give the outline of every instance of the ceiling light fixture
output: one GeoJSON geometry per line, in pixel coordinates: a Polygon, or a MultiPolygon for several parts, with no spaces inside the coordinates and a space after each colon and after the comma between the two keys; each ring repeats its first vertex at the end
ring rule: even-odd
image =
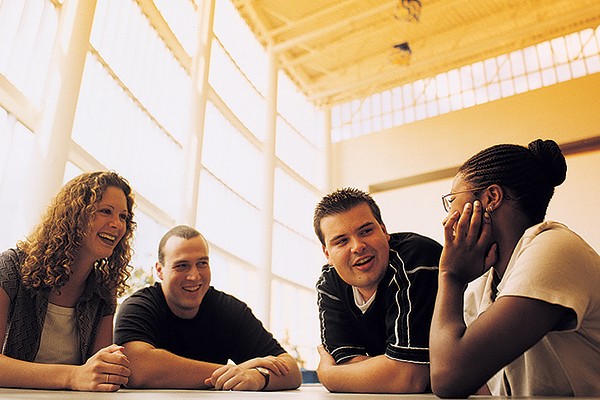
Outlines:
{"type": "Polygon", "coordinates": [[[393,46],[392,61],[395,64],[404,66],[409,64],[411,59],[412,51],[408,43],[404,42],[393,46]]]}
{"type": "Polygon", "coordinates": [[[413,22],[418,22],[420,18],[422,8],[422,4],[420,0],[398,0],[398,3],[395,9],[394,14],[395,19],[402,19],[413,22]]]}

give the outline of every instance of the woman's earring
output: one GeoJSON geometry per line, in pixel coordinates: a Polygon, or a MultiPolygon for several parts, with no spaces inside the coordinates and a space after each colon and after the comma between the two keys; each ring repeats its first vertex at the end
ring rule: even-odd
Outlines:
{"type": "Polygon", "coordinates": [[[490,214],[492,214],[493,210],[493,207],[490,205],[488,205],[487,209],[486,207],[486,212],[490,214]]]}

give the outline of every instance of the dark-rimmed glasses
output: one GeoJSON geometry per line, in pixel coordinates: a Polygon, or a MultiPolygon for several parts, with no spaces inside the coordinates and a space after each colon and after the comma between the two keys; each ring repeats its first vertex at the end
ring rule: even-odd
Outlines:
{"type": "Polygon", "coordinates": [[[451,204],[454,199],[453,196],[463,193],[474,192],[480,191],[486,189],[486,187],[480,187],[476,188],[447,194],[441,197],[444,209],[447,212],[449,212],[451,208],[451,204]]]}

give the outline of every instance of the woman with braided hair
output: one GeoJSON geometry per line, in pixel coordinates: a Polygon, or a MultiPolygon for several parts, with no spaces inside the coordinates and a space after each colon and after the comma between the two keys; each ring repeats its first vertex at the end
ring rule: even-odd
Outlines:
{"type": "Polygon", "coordinates": [[[132,219],[134,202],[132,191],[127,181],[114,172],[101,171],[82,174],[68,182],[54,198],[41,221],[27,238],[17,243],[16,249],[10,249],[0,254],[0,343],[2,350],[0,357],[0,387],[10,387],[96,391],[114,391],[129,381],[129,362],[119,346],[113,344],[113,321],[117,296],[123,293],[129,274],[127,268],[132,255],[131,244],[135,223],[132,219]]]}
{"type": "Polygon", "coordinates": [[[433,391],[440,397],[463,396],[488,391],[494,395],[531,396],[600,396],[600,255],[579,236],[560,223],[543,220],[555,187],[562,183],[566,176],[566,161],[557,144],[551,140],[535,140],[527,147],[505,144],[490,147],[473,156],[461,166],[453,182],[451,193],[442,198],[448,215],[443,222],[445,242],[440,262],[439,287],[430,334],[431,379],[433,391]]]}

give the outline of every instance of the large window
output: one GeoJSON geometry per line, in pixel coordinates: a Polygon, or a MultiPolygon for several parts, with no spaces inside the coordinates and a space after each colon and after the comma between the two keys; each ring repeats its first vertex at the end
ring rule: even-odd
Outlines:
{"type": "Polygon", "coordinates": [[[314,288],[322,262],[320,248],[311,227],[312,209],[325,189],[324,135],[319,112],[302,97],[283,74],[278,75],[275,164],[269,167],[268,160],[273,156],[264,144],[268,139],[266,100],[268,74],[267,55],[229,2],[216,2],[210,74],[209,82],[214,91],[207,108],[202,163],[205,168],[199,195],[200,211],[198,225],[208,232],[220,250],[235,254],[237,258],[218,258],[224,265],[215,266],[216,271],[222,268],[228,271],[227,275],[220,274],[215,280],[250,303],[258,306],[260,294],[248,289],[250,282],[257,282],[260,276],[270,276],[270,307],[266,310],[258,308],[259,315],[268,315],[266,322],[277,339],[308,368],[316,368],[316,346],[319,342],[318,318],[314,288]],[[265,195],[270,197],[273,207],[272,215],[265,215],[265,195]],[[273,240],[268,244],[260,234],[270,230],[273,240]],[[308,307],[302,316],[297,315],[299,305],[308,307]],[[269,250],[270,256],[264,257],[265,248],[269,250]]]}
{"type": "Polygon", "coordinates": [[[31,197],[47,203],[60,185],[83,171],[112,168],[129,180],[136,193],[135,219],[137,227],[130,292],[157,279],[153,271],[159,238],[178,222],[194,224],[210,242],[213,285],[246,301],[280,342],[308,368],[315,367],[318,324],[314,286],[322,260],[320,248],[311,230],[312,208],[325,189],[324,135],[319,114],[282,74],[279,78],[279,113],[268,121],[265,97],[269,75],[266,50],[260,46],[229,1],[214,1],[213,30],[208,48],[199,45],[207,27],[199,26],[204,8],[199,0],[101,0],[93,7],[78,7],[78,1],[64,2],[56,0],[0,1],[0,218],[3,222],[0,245],[10,248],[29,231],[41,206],[28,203],[31,197]],[[209,59],[207,81],[192,66],[209,59]],[[59,176],[52,188],[36,184],[55,174],[59,176]],[[265,145],[268,140],[276,140],[276,149],[265,145]],[[75,18],[60,18],[63,12],[75,18]]]}
{"type": "Polygon", "coordinates": [[[34,135],[12,115],[0,107],[0,218],[3,222],[0,231],[0,244],[3,250],[10,247],[14,247],[16,240],[20,239],[26,235],[31,227],[27,225],[26,215],[29,211],[30,204],[25,196],[28,192],[27,187],[32,184],[28,174],[28,167],[36,158],[34,135]]]}
{"type": "Polygon", "coordinates": [[[0,1],[0,218],[3,227],[0,231],[0,245],[3,249],[14,246],[16,241],[26,235],[31,228],[29,215],[32,206],[28,188],[36,184],[31,174],[31,167],[39,156],[35,133],[39,125],[44,93],[54,41],[58,27],[59,10],[53,2],[44,0],[0,1]]]}
{"type": "MultiPolygon", "coordinates": [[[[139,226],[136,234],[133,278],[130,282],[134,287],[152,281],[157,242],[161,235],[178,219],[183,202],[179,200],[183,190],[183,172],[186,146],[190,132],[192,83],[189,73],[189,59],[174,57],[175,53],[181,54],[182,45],[176,37],[166,36],[160,29],[164,21],[147,19],[150,9],[142,10],[136,1],[107,0],[97,3],[73,126],[72,140],[78,145],[75,150],[96,161],[99,166],[116,170],[128,179],[135,190],[139,201],[136,213],[139,226]]],[[[187,4],[188,14],[194,12],[193,3],[184,1],[172,4],[160,3],[165,16],[170,12],[180,15],[186,13],[180,8],[187,4]]]]}
{"type": "Polygon", "coordinates": [[[331,139],[335,142],[428,118],[548,86],[587,75],[600,72],[600,28],[588,29],[541,43],[456,69],[356,100],[334,106],[332,110],[332,126],[331,139]]]}

